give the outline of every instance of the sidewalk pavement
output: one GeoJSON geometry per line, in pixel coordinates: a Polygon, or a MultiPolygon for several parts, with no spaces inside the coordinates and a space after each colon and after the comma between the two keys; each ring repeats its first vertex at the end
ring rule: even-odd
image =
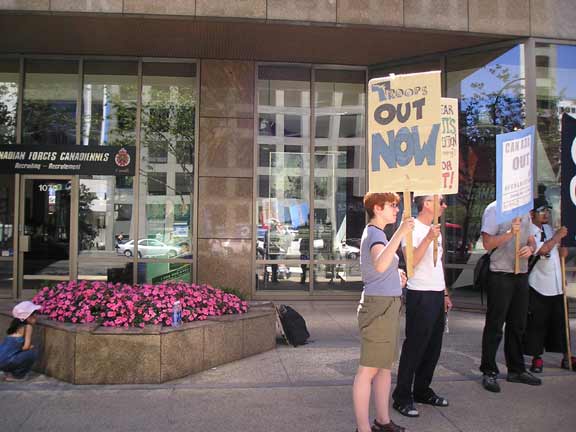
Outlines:
{"type": "MultiPolygon", "coordinates": [[[[165,430],[217,432],[270,431],[278,432],[311,431],[352,432],[355,428],[351,398],[351,386],[359,355],[359,344],[354,301],[290,302],[305,317],[311,334],[312,343],[296,348],[280,344],[275,350],[206,371],[186,378],[159,385],[75,386],[38,374],[25,383],[0,383],[0,432],[30,431],[152,431],[165,430]]],[[[466,312],[451,312],[449,322],[449,333],[445,335],[443,350],[433,386],[437,393],[449,399],[450,406],[442,409],[419,404],[420,418],[410,420],[392,411],[393,420],[411,431],[451,432],[455,431],[526,432],[548,430],[558,432],[572,432],[576,430],[576,373],[559,369],[560,354],[546,354],[542,387],[508,383],[501,378],[502,394],[489,393],[481,388],[479,371],[481,334],[484,320],[483,315],[466,312]]],[[[502,373],[506,371],[501,349],[497,360],[502,373]]]]}

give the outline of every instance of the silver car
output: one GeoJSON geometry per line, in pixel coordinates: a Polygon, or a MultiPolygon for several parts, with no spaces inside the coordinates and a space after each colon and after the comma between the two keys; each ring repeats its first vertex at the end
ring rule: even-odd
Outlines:
{"type": "MultiPolygon", "coordinates": [[[[180,253],[180,248],[176,246],[171,246],[154,239],[142,239],[138,241],[138,255],[140,258],[163,257],[174,258],[180,253]]],[[[130,257],[134,255],[134,240],[118,245],[118,253],[130,257]]]]}

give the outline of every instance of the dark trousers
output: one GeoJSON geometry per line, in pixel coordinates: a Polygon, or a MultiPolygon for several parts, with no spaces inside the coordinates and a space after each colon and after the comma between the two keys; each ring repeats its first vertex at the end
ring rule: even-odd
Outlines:
{"type": "Polygon", "coordinates": [[[546,296],[542,295],[532,288],[530,288],[529,301],[529,309],[526,330],[524,337],[524,353],[533,356],[540,356],[544,351],[551,352],[566,353],[566,338],[565,317],[563,295],[546,296]]]}
{"type": "Polygon", "coordinates": [[[37,354],[35,350],[29,350],[25,351],[21,351],[12,356],[8,362],[1,367],[2,371],[10,373],[17,378],[22,378],[31,370],[33,365],[37,358],[37,354]]]}
{"type": "Polygon", "coordinates": [[[518,274],[498,272],[491,272],[487,289],[487,309],[482,341],[482,357],[480,369],[484,374],[498,374],[499,372],[496,362],[496,354],[503,336],[505,336],[504,351],[508,372],[520,373],[525,371],[522,342],[527,320],[529,291],[527,274],[518,274]],[[505,324],[505,333],[502,332],[505,324]]]}
{"type": "Polygon", "coordinates": [[[403,344],[398,370],[397,384],[392,396],[395,401],[401,404],[412,403],[414,397],[426,399],[433,395],[430,385],[432,381],[435,368],[440,355],[445,321],[444,308],[444,291],[417,291],[408,289],[406,296],[406,337],[403,344]]]}

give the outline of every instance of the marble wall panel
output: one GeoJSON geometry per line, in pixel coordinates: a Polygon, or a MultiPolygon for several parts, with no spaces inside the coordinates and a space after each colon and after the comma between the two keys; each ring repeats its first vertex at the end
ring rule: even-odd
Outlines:
{"type": "Polygon", "coordinates": [[[266,312],[249,312],[243,321],[244,325],[244,347],[243,356],[245,357],[267,351],[275,348],[276,344],[276,313],[273,308],[266,312]]]}
{"type": "Polygon", "coordinates": [[[530,0],[469,0],[469,30],[473,32],[521,35],[529,35],[530,31],[530,13],[529,4],[530,0]]]}
{"type": "Polygon", "coordinates": [[[203,369],[204,349],[204,331],[205,323],[192,323],[188,324],[184,324],[177,330],[162,333],[161,338],[161,381],[163,382],[183,377],[193,373],[199,372],[203,369]]]}
{"type": "Polygon", "coordinates": [[[252,240],[212,239],[198,239],[198,283],[206,283],[219,288],[230,288],[235,289],[248,296],[251,296],[252,284],[251,260],[253,253],[252,240]]]}
{"type": "Polygon", "coordinates": [[[50,0],[0,0],[0,10],[25,10],[48,11],[50,8],[50,0]]]}
{"type": "Polygon", "coordinates": [[[242,61],[208,60],[203,60],[201,64],[201,96],[200,117],[239,118],[253,118],[254,114],[254,63],[242,61]]]}
{"type": "Polygon", "coordinates": [[[531,15],[531,32],[533,36],[551,37],[556,38],[576,39],[576,6],[574,0],[531,0],[531,5],[530,9],[531,15]]]}
{"type": "Polygon", "coordinates": [[[77,337],[76,364],[76,371],[75,384],[113,384],[124,383],[129,384],[152,383],[160,383],[160,334],[155,335],[117,334],[99,334],[79,333],[77,337]]]}
{"type": "Polygon", "coordinates": [[[234,177],[253,177],[254,121],[251,119],[200,118],[199,143],[199,176],[234,177]]]}
{"type": "Polygon", "coordinates": [[[237,0],[233,1],[227,0],[196,0],[196,16],[228,17],[259,18],[266,18],[266,0],[237,0]]]}
{"type": "Polygon", "coordinates": [[[74,382],[75,376],[75,354],[76,334],[72,332],[46,327],[44,330],[44,345],[41,356],[47,360],[41,360],[40,365],[40,369],[48,375],[64,381],[74,382]]]}
{"type": "Polygon", "coordinates": [[[283,0],[268,0],[268,19],[277,20],[315,21],[320,22],[336,22],[336,18],[337,0],[293,0],[289,1],[283,0]]]}
{"type": "Polygon", "coordinates": [[[252,235],[252,179],[234,178],[199,177],[198,225],[198,237],[206,239],[251,239],[252,235]]]}
{"type": "Polygon", "coordinates": [[[404,0],[404,23],[405,27],[425,28],[447,30],[453,30],[468,31],[468,2],[461,0],[404,0]]]}
{"type": "Polygon", "coordinates": [[[243,346],[243,322],[240,320],[225,322],[215,322],[213,325],[205,327],[204,334],[204,345],[205,349],[204,362],[204,369],[207,369],[242,358],[243,346]]]}
{"type": "Polygon", "coordinates": [[[338,0],[338,14],[337,18],[339,23],[363,24],[368,25],[378,25],[403,26],[403,0],[338,0]]]}
{"type": "Polygon", "coordinates": [[[169,1],[149,0],[124,0],[124,13],[156,14],[165,15],[194,15],[196,11],[196,0],[173,0],[169,1]]]}
{"type": "Polygon", "coordinates": [[[123,5],[123,0],[51,0],[50,7],[50,11],[63,12],[86,12],[109,13],[122,13],[123,5]]]}

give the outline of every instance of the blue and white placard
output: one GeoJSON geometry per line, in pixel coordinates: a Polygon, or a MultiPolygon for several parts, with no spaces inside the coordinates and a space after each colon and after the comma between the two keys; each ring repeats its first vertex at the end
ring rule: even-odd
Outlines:
{"type": "Polygon", "coordinates": [[[522,130],[496,136],[496,188],[497,210],[496,215],[498,224],[509,222],[513,219],[524,215],[532,209],[533,203],[533,167],[535,132],[535,128],[532,126],[522,130]]]}

